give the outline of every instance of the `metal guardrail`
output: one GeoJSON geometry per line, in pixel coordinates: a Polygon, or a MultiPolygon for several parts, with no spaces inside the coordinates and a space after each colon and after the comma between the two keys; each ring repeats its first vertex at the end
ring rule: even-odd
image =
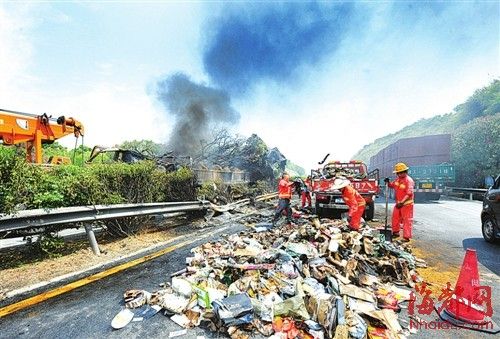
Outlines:
{"type": "Polygon", "coordinates": [[[451,192],[453,193],[457,193],[468,194],[469,196],[469,200],[473,200],[474,193],[475,194],[482,194],[484,195],[487,191],[487,189],[471,188],[451,187],[445,187],[443,191],[447,194],[451,192]]]}
{"type": "MultiPolygon", "coordinates": [[[[217,207],[208,201],[200,200],[201,201],[177,202],[153,203],[127,204],[86,206],[70,207],[51,209],[37,209],[20,211],[15,214],[0,216],[0,232],[6,232],[27,229],[41,228],[49,226],[78,223],[84,223],[86,232],[90,242],[92,249],[95,254],[100,254],[96,239],[92,227],[91,222],[101,220],[157,214],[161,214],[177,212],[199,211],[217,207]]],[[[251,203],[249,199],[244,199],[225,206],[219,207],[228,210],[251,203]]],[[[255,197],[255,201],[262,201],[276,197],[278,193],[271,193],[255,197]]]]}
{"type": "Polygon", "coordinates": [[[39,209],[20,211],[15,214],[0,217],[0,232],[64,224],[86,222],[126,217],[168,213],[173,212],[181,212],[203,210],[210,207],[209,201],[192,201],[190,202],[145,203],[139,204],[101,205],[89,206],[70,207],[53,209],[39,209]]]}
{"type": "Polygon", "coordinates": [[[207,209],[211,204],[207,201],[192,201],[190,202],[150,203],[134,204],[102,205],[70,207],[53,209],[39,209],[20,211],[15,214],[0,217],[0,232],[6,232],[24,229],[43,228],[48,226],[77,223],[83,223],[92,249],[95,255],[99,255],[100,251],[95,236],[91,222],[101,220],[156,214],[162,214],[172,212],[198,211],[207,209]]]}

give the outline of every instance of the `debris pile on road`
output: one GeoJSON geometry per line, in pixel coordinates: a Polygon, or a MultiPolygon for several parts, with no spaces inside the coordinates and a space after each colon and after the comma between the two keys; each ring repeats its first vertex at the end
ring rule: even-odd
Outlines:
{"type": "Polygon", "coordinates": [[[150,294],[145,291],[126,291],[125,296],[127,308],[146,304],[160,306],[171,320],[184,328],[199,326],[215,331],[225,332],[233,338],[249,338],[253,331],[270,338],[362,338],[367,336],[385,338],[400,338],[410,334],[409,330],[402,327],[397,314],[401,308],[401,303],[410,299],[410,290],[396,286],[413,287],[418,278],[414,268],[422,263],[400,245],[384,241],[378,230],[365,227],[361,233],[349,231],[345,221],[325,219],[320,220],[312,216],[303,215],[297,219],[298,225],[283,225],[272,228],[269,223],[257,223],[252,226],[252,230],[223,236],[217,241],[206,243],[191,250],[193,256],[186,258],[186,268],[172,275],[171,282],[163,284],[161,289],[150,294]],[[134,296],[141,299],[134,302],[134,296]]]}

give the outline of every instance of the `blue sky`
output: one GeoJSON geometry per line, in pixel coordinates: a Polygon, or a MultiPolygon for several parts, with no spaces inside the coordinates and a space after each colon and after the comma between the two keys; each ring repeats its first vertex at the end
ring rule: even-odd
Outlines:
{"type": "MultiPolygon", "coordinates": [[[[161,142],[167,141],[177,118],[155,96],[157,83],[178,71],[186,75],[194,82],[229,92],[232,107],[240,114],[239,122],[228,125],[234,132],[246,135],[257,133],[271,146],[278,146],[286,156],[306,167],[311,166],[326,153],[345,161],[364,145],[422,118],[449,112],[473,92],[499,76],[499,38],[500,14],[498,2],[462,2],[418,3],[400,1],[394,2],[308,3],[180,2],[67,3],[63,2],[0,2],[0,107],[28,112],[72,115],[86,124],[86,145],[100,144],[111,145],[125,140],[146,138],[161,142]]],[[[73,145],[70,137],[64,144],[73,145]]]]}

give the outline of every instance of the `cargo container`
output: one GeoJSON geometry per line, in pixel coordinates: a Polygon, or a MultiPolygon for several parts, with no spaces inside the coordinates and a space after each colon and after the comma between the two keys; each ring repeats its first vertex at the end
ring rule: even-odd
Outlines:
{"type": "Polygon", "coordinates": [[[386,147],[370,158],[369,168],[372,170],[378,168],[380,173],[381,178],[389,177],[394,179],[393,169],[395,164],[399,162],[404,162],[410,167],[409,174],[415,181],[415,195],[416,201],[438,199],[443,192],[445,186],[453,186],[455,181],[455,168],[451,161],[451,134],[440,134],[425,136],[400,139],[386,147]]]}

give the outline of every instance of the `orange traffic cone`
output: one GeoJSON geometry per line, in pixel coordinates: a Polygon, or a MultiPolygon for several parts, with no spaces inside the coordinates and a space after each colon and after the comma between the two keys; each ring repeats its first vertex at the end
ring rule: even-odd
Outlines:
{"type": "MultiPolygon", "coordinates": [[[[480,293],[481,293],[476,250],[472,249],[467,249],[461,271],[453,294],[444,307],[442,305],[436,305],[436,309],[439,313],[440,317],[444,320],[461,327],[492,333],[500,332],[500,328],[486,315],[487,311],[485,306],[475,304],[476,300],[481,300],[480,293]]],[[[491,298],[491,294],[487,297],[491,298]]]]}

